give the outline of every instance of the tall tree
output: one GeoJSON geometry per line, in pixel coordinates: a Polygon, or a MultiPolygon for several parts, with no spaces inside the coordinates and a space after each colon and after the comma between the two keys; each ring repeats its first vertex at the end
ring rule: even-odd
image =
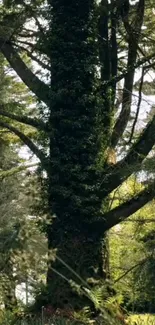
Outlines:
{"type": "Polygon", "coordinates": [[[140,106],[144,72],[153,68],[154,51],[150,45],[154,40],[154,33],[150,33],[147,47],[143,50],[143,45],[147,38],[148,24],[147,14],[152,10],[148,1],[140,0],[133,4],[126,0],[122,2],[113,0],[96,2],[95,0],[77,1],[52,0],[47,3],[36,0],[30,5],[16,1],[7,1],[1,7],[2,15],[0,41],[1,51],[17,74],[40,101],[45,104],[44,114],[40,117],[33,118],[29,115],[11,113],[0,110],[0,115],[6,118],[0,121],[0,126],[9,130],[18,136],[40,160],[42,168],[47,173],[48,185],[48,200],[49,216],[46,229],[48,239],[49,251],[53,250],[57,252],[59,259],[50,260],[50,253],[47,280],[51,293],[50,300],[56,306],[63,307],[72,301],[73,306],[79,308],[78,302],[74,301],[74,296],[68,283],[60,279],[58,273],[69,279],[75,279],[68,269],[60,262],[60,258],[92,285],[101,281],[104,277],[104,236],[107,230],[128,217],[147,203],[154,197],[154,181],[136,195],[111,210],[107,211],[107,203],[110,193],[117,188],[131,175],[139,171],[144,160],[150,152],[155,142],[155,134],[154,130],[155,116],[149,122],[137,139],[133,138],[140,106]],[[132,93],[134,85],[134,75],[141,67],[143,72],[139,88],[139,101],[133,126],[128,128],[131,115],[132,93]],[[30,125],[45,133],[48,146],[44,150],[31,138],[20,129],[19,123],[30,125]],[[46,70],[42,78],[27,66],[22,55],[23,51],[42,68],[46,70]],[[129,136],[125,136],[125,141],[128,145],[123,157],[118,162],[117,147],[124,139],[124,130],[129,131],[129,136]],[[124,79],[124,85],[120,91],[120,83],[124,79]],[[12,120],[18,122],[16,127],[12,124],[12,120]],[[32,21],[32,28],[26,23],[32,21]],[[145,23],[146,33],[143,27],[145,23]],[[41,61],[39,55],[43,56],[41,61]],[[6,29],[4,34],[4,25],[6,29]]]}

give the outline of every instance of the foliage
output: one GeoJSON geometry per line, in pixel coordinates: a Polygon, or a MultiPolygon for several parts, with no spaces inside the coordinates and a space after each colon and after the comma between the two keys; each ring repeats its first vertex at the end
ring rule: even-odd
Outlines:
{"type": "Polygon", "coordinates": [[[132,315],[130,316],[128,322],[130,323],[128,324],[135,325],[150,325],[148,324],[153,325],[154,323],[154,315],[147,314],[143,314],[141,315],[132,315]]]}
{"type": "MultiPolygon", "coordinates": [[[[15,293],[16,286],[26,281],[35,282],[42,272],[42,266],[47,262],[45,257],[40,262],[40,257],[47,252],[45,239],[38,229],[38,220],[36,216],[30,218],[32,201],[32,196],[35,192],[34,188],[39,184],[38,179],[33,172],[29,172],[29,177],[25,178],[27,174],[26,168],[23,168],[24,160],[19,157],[19,153],[21,146],[14,136],[10,133],[1,128],[0,137],[0,219],[0,283],[1,293],[0,300],[2,305],[9,309],[17,307],[17,301],[15,293]],[[42,246],[38,247],[38,242],[41,242],[42,246]]],[[[23,84],[14,76],[8,74],[8,67],[6,61],[0,55],[0,77],[1,75],[0,92],[1,96],[0,101],[0,105],[3,109],[9,111],[14,108],[15,112],[24,111],[26,105],[34,104],[34,100],[23,84]]],[[[7,122],[7,117],[3,119],[7,122]]]]}
{"type": "Polygon", "coordinates": [[[115,289],[124,296],[124,303],[126,304],[127,308],[133,311],[135,310],[143,312],[144,311],[154,311],[154,201],[138,212],[126,222],[121,224],[119,228],[115,228],[109,233],[110,256],[110,267],[112,279],[115,289]]]}

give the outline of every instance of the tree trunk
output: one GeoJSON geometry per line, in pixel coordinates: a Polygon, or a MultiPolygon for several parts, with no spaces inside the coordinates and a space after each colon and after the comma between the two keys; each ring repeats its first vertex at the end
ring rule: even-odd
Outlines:
{"type": "Polygon", "coordinates": [[[78,289],[87,288],[91,288],[95,285],[100,286],[104,279],[106,266],[103,263],[103,258],[102,249],[104,245],[103,238],[99,238],[96,234],[86,234],[84,231],[75,229],[74,224],[68,225],[68,229],[66,226],[56,222],[53,226],[53,232],[49,234],[49,249],[51,254],[49,254],[49,265],[47,279],[50,299],[49,300],[53,307],[58,308],[64,308],[69,306],[77,310],[87,304],[94,305],[89,300],[88,304],[88,298],[84,295],[78,297],[78,290],[71,286],[70,280],[75,282],[79,286],[78,289]],[[56,250],[58,258],[54,260],[55,252],[55,248],[56,250]],[[75,272],[81,277],[82,281],[73,273],[75,272]],[[69,268],[70,268],[74,271],[72,272],[69,268]],[[63,264],[64,261],[66,265],[63,264]],[[53,256],[53,260],[51,260],[53,256]]]}
{"type": "MultiPolygon", "coordinates": [[[[50,161],[48,174],[49,184],[49,207],[51,216],[51,225],[47,226],[49,249],[55,249],[62,260],[87,282],[95,282],[99,280],[103,280],[105,267],[103,265],[103,240],[101,235],[88,230],[87,224],[101,217],[102,201],[98,193],[104,159],[104,150],[107,144],[108,138],[103,132],[106,121],[109,117],[100,108],[104,107],[101,96],[97,91],[96,72],[97,60],[96,45],[97,21],[95,5],[97,1],[91,0],[51,0],[51,13],[52,17],[50,42],[51,60],[51,99],[49,125],[51,129],[50,148],[50,161]]],[[[68,283],[54,272],[52,268],[68,279],[72,279],[79,283],[73,274],[57,260],[49,265],[47,280],[50,294],[50,301],[58,307],[70,304],[77,308],[84,300],[74,302],[73,291],[68,283]]]]}

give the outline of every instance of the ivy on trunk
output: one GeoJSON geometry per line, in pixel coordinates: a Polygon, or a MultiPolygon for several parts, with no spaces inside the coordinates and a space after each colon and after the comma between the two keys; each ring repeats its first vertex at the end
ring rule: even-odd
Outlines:
{"type": "MultiPolygon", "coordinates": [[[[134,4],[129,4],[127,0],[123,2],[123,10],[119,2],[114,0],[97,2],[93,0],[48,0],[48,29],[45,34],[37,19],[36,23],[41,34],[40,40],[35,43],[35,52],[48,55],[48,69],[51,73],[50,86],[43,82],[27,67],[19,53],[21,49],[21,39],[13,37],[5,40],[0,34],[1,51],[15,71],[34,94],[47,105],[49,114],[47,123],[41,120],[10,113],[1,108],[0,114],[5,119],[0,122],[0,126],[9,130],[17,135],[31,150],[40,160],[43,169],[47,171],[48,183],[48,206],[50,214],[50,220],[47,224],[46,229],[49,247],[49,267],[47,277],[48,286],[50,294],[50,301],[55,302],[55,307],[63,307],[71,302],[76,309],[84,303],[82,299],[74,303],[73,292],[69,284],[60,278],[61,273],[66,279],[76,279],[58,259],[50,261],[51,252],[55,253],[87,282],[100,284],[105,277],[105,270],[108,270],[104,239],[106,231],[126,218],[139,209],[154,197],[154,181],[136,196],[112,210],[108,211],[108,198],[111,192],[123,183],[133,173],[138,171],[143,161],[152,149],[155,143],[154,118],[147,124],[145,129],[134,142],[123,159],[116,163],[116,146],[122,137],[131,116],[131,110],[132,94],[135,70],[143,65],[147,66],[152,64],[155,54],[146,55],[140,48],[143,36],[141,32],[144,16],[145,5],[144,0],[140,0],[134,4]],[[25,123],[45,132],[49,145],[47,155],[26,135],[12,125],[12,121],[25,123]],[[116,106],[117,83],[124,79],[121,100],[121,111],[114,120],[116,106]],[[120,39],[124,36],[121,51],[125,49],[127,53],[126,61],[119,59],[118,34],[120,39]]],[[[31,16],[36,18],[34,9],[28,6],[26,8],[31,16]]],[[[32,49],[34,45],[25,41],[25,45],[32,49]]]]}
{"type": "MultiPolygon", "coordinates": [[[[103,149],[107,140],[104,136],[103,132],[104,126],[104,114],[100,114],[99,107],[102,100],[100,95],[93,91],[97,88],[96,75],[97,56],[95,43],[96,29],[95,1],[63,1],[52,1],[52,5],[51,12],[52,16],[51,37],[50,41],[51,47],[51,88],[50,125],[51,130],[50,147],[49,184],[49,205],[51,209],[51,214],[56,216],[52,222],[52,227],[47,231],[49,246],[57,249],[57,254],[70,266],[87,281],[88,278],[98,278],[103,276],[103,270],[101,265],[102,255],[102,237],[90,231],[84,226],[83,221],[92,221],[97,219],[101,213],[101,207],[102,201],[96,194],[102,169],[104,153],[103,149]]],[[[54,274],[50,266],[47,279],[50,287],[54,288],[54,300],[57,307],[64,302],[70,304],[71,298],[67,282],[62,281],[59,275],[54,274]]],[[[54,267],[60,273],[72,279],[73,275],[69,275],[67,270],[57,261],[54,267]]],[[[75,303],[78,304],[76,297],[75,303]]]]}

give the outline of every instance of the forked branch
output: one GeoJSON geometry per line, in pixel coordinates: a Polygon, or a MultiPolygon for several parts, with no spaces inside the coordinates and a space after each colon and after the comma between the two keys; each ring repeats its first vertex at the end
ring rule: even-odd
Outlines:
{"type": "Polygon", "coordinates": [[[140,193],[124,203],[108,212],[103,215],[103,220],[96,221],[91,224],[90,227],[92,227],[92,230],[101,233],[110,229],[114,226],[125,220],[127,218],[136,212],[144,206],[149,202],[155,197],[155,181],[151,183],[143,190],[140,193]]]}

